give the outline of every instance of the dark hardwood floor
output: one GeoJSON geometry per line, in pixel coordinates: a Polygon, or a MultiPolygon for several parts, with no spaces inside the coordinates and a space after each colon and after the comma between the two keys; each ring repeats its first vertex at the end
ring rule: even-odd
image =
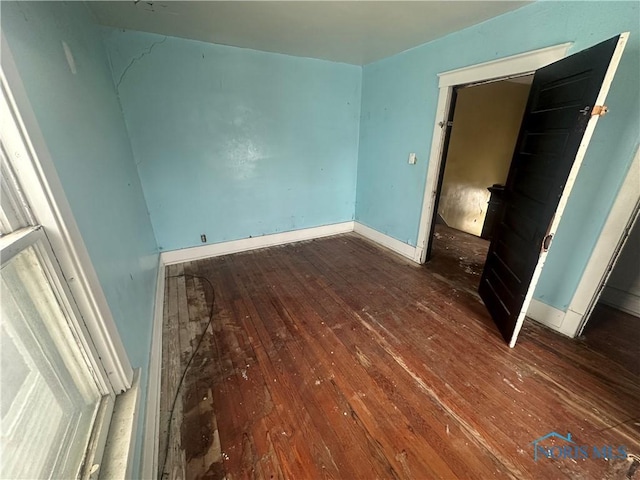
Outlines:
{"type": "Polygon", "coordinates": [[[475,292],[483,259],[480,243],[457,248],[445,238],[435,244],[433,260],[427,267],[416,265],[351,233],[328,238],[182,264],[167,268],[161,411],[160,474],[164,478],[238,478],[351,479],[398,478],[432,479],[541,478],[566,479],[640,478],[633,457],[609,460],[590,458],[535,458],[532,441],[549,433],[570,434],[574,445],[551,438],[541,443],[559,453],[564,445],[591,446],[623,446],[629,454],[640,455],[640,377],[614,363],[591,345],[559,336],[527,320],[515,350],[505,344],[475,292]],[[208,321],[213,301],[213,319],[192,362],[176,401],[167,445],[169,418],[178,382],[208,321]]]}
{"type": "Polygon", "coordinates": [[[600,353],[619,365],[635,374],[640,376],[640,318],[634,316],[598,302],[588,322],[580,339],[593,350],[600,353]]]}
{"type": "Polygon", "coordinates": [[[436,224],[433,242],[431,259],[425,267],[434,275],[446,281],[457,288],[461,288],[470,293],[477,296],[477,292],[484,265],[489,247],[489,241],[481,238],[446,226],[442,224],[436,224]]]}

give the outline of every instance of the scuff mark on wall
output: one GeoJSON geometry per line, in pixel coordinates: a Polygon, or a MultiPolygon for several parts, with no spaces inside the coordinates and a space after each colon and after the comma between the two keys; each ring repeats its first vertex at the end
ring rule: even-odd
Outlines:
{"type": "Polygon", "coordinates": [[[148,49],[136,57],[134,57],[123,71],[116,85],[116,91],[119,93],[120,86],[131,67],[137,62],[147,55],[151,53],[151,52],[155,46],[165,42],[168,38],[166,35],[163,39],[152,43],[148,49]]]}
{"type": "Polygon", "coordinates": [[[73,75],[77,75],[77,69],[73,55],[70,48],[66,42],[62,40],[63,52],[64,50],[66,60],[69,66],[70,70],[73,75]]]}

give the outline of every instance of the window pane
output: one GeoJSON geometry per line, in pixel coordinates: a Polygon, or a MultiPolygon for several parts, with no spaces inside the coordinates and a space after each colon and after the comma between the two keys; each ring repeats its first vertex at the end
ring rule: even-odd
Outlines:
{"type": "Polygon", "coordinates": [[[25,205],[24,199],[16,180],[14,172],[10,164],[6,160],[6,155],[4,145],[0,141],[0,236],[10,233],[31,224],[28,209],[25,205]]]}
{"type": "Polygon", "coordinates": [[[64,313],[48,280],[36,249],[32,246],[21,252],[2,268],[0,334],[0,456],[0,478],[76,478],[82,464],[101,396],[82,351],[75,340],[64,313]]]}

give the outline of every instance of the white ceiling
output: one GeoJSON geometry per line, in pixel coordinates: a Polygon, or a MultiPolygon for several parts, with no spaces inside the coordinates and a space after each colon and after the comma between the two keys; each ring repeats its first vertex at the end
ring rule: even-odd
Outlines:
{"type": "Polygon", "coordinates": [[[303,1],[292,2],[272,1],[139,1],[129,0],[88,2],[97,22],[104,25],[192,39],[213,43],[361,65],[375,61],[526,5],[529,1],[303,1]]]}

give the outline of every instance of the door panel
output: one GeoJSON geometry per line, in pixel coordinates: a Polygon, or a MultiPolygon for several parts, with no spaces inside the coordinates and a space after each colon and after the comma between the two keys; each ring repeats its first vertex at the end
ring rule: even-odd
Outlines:
{"type": "Polygon", "coordinates": [[[603,103],[628,35],[623,34],[540,69],[535,74],[506,184],[502,217],[492,240],[479,287],[479,293],[505,339],[513,346],[522,323],[546,255],[541,246],[546,234],[557,225],[579,167],[597,118],[590,115],[597,101],[603,103]]]}
{"type": "MultiPolygon", "coordinates": [[[[541,133],[533,131],[526,132],[519,152],[524,155],[560,155],[565,148],[569,136],[569,132],[560,130],[546,133],[541,133]]],[[[546,122],[542,122],[538,119],[534,119],[529,126],[532,130],[537,127],[541,129],[548,129],[546,122]]],[[[542,112],[547,118],[553,115],[557,115],[558,110],[542,112]]],[[[527,161],[525,157],[520,161],[527,161]]],[[[572,119],[576,116],[571,115],[572,119]]]]}
{"type": "Polygon", "coordinates": [[[535,221],[535,217],[528,214],[528,212],[515,208],[508,211],[503,219],[504,224],[527,242],[534,241],[536,237],[535,221]]]}

